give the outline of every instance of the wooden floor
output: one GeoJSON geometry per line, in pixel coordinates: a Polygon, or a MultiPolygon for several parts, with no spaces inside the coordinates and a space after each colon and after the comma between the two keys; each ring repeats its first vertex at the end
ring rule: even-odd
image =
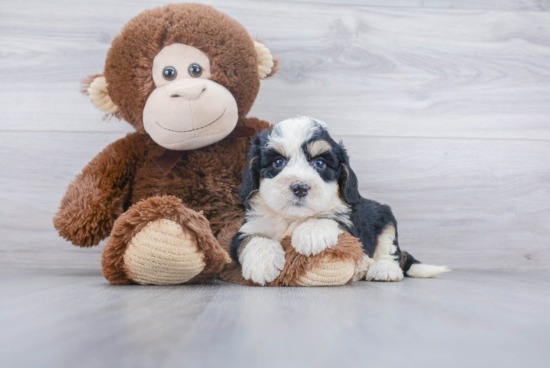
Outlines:
{"type": "Polygon", "coordinates": [[[455,271],[435,280],[410,280],[394,284],[365,283],[330,289],[260,289],[217,283],[205,286],[157,287],[110,287],[100,275],[100,256],[103,246],[80,250],[61,239],[52,227],[52,217],[69,182],[104,147],[132,130],[126,122],[102,121],[102,115],[79,91],[81,78],[102,72],[108,46],[124,24],[139,12],[171,1],[145,0],[1,0],[0,9],[0,278],[0,367],[196,366],[287,367],[550,367],[550,296],[548,272],[550,268],[550,1],[544,0],[313,0],[289,1],[215,0],[199,1],[215,6],[243,24],[253,36],[261,38],[282,63],[279,73],[263,83],[251,115],[275,122],[297,114],[314,116],[328,123],[334,136],[347,145],[363,196],[391,205],[398,220],[401,246],[423,261],[450,266],[455,271]]]}
{"type": "Polygon", "coordinates": [[[243,287],[219,282],[204,286],[146,287],[142,286],[118,287],[109,285],[96,270],[25,270],[2,269],[0,288],[0,354],[2,367],[329,367],[548,367],[550,362],[550,274],[540,271],[459,271],[431,280],[406,279],[399,283],[360,282],[350,286],[331,288],[267,288],[243,287]]]}

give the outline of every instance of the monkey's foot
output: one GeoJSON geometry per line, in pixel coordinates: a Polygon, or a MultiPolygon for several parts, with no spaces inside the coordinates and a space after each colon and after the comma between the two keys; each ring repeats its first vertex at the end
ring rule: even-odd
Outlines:
{"type": "Polygon", "coordinates": [[[355,272],[356,264],[352,259],[338,259],[327,255],[319,260],[302,274],[297,277],[296,281],[296,285],[303,286],[333,286],[344,285],[352,280],[355,272]]]}
{"type": "Polygon", "coordinates": [[[360,241],[346,232],[339,234],[337,244],[324,250],[319,254],[312,256],[305,256],[299,253],[292,247],[288,238],[283,239],[281,243],[286,251],[286,255],[285,266],[280,275],[270,286],[336,286],[350,283],[358,279],[364,255],[360,241]]]}
{"type": "Polygon", "coordinates": [[[132,280],[140,284],[151,284],[164,285],[185,283],[200,273],[206,265],[204,255],[197,245],[193,235],[175,222],[165,219],[160,219],[149,223],[133,237],[127,247],[124,257],[124,266],[127,276],[132,280]]]}
{"type": "Polygon", "coordinates": [[[134,205],[116,221],[111,236],[102,255],[103,275],[113,284],[127,284],[131,283],[165,285],[188,283],[203,283],[213,280],[229,260],[229,256],[220,246],[212,235],[208,221],[200,214],[187,208],[176,197],[166,196],[150,198],[134,205]]]}

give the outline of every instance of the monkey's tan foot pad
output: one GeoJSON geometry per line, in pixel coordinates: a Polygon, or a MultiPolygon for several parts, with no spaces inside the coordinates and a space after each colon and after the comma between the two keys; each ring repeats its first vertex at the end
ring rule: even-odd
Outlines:
{"type": "Polygon", "coordinates": [[[131,239],[124,255],[124,267],[129,278],[140,284],[172,285],[185,283],[200,273],[206,265],[204,255],[197,245],[193,235],[183,230],[181,226],[175,222],[165,219],[160,219],[149,223],[131,239]]]}
{"type": "Polygon", "coordinates": [[[296,284],[300,286],[334,286],[343,285],[349,282],[354,276],[356,268],[356,262],[352,259],[344,259],[334,258],[330,256],[325,256],[312,267],[296,278],[296,284]]]}
{"type": "Polygon", "coordinates": [[[102,255],[102,271],[106,279],[113,284],[129,284],[133,283],[146,284],[167,285],[187,283],[206,283],[212,281],[230,260],[229,255],[221,247],[213,236],[208,220],[201,214],[185,207],[178,198],[171,196],[152,197],[135,204],[117,219],[102,255]]]}

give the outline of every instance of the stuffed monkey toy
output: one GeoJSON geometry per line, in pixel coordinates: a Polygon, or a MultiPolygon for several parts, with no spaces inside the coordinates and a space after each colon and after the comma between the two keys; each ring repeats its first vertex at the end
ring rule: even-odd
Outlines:
{"type": "MultiPolygon", "coordinates": [[[[219,276],[226,280],[243,284],[252,284],[240,276],[240,266],[232,263],[228,254],[229,242],[243,222],[243,210],[237,197],[251,136],[270,126],[267,122],[247,116],[258,93],[260,81],[274,75],[278,63],[262,43],[254,40],[239,23],[211,7],[197,4],[176,4],[145,11],[128,22],[109,48],[103,74],[95,75],[84,81],[84,88],[95,106],[109,115],[127,121],[136,131],[109,145],[90,162],[69,186],[54,219],[54,226],[62,237],[81,247],[92,247],[110,235],[102,255],[102,273],[111,284],[159,284],[207,283],[219,276]]],[[[342,243],[311,259],[295,254],[287,244],[288,262],[273,286],[343,284],[356,277],[355,267],[364,256],[356,239],[343,234],[342,243]]]]}

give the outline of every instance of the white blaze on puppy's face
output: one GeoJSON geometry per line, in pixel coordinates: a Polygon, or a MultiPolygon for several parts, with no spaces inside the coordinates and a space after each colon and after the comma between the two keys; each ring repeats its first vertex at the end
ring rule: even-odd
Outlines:
{"type": "Polygon", "coordinates": [[[303,218],[315,215],[342,205],[338,195],[338,184],[336,180],[326,181],[322,178],[304,151],[305,146],[315,154],[319,154],[331,149],[329,144],[324,141],[308,143],[320,129],[326,129],[324,123],[314,121],[306,116],[292,119],[285,120],[275,125],[271,134],[266,148],[277,151],[286,163],[282,170],[272,177],[268,174],[262,175],[259,192],[262,200],[270,209],[279,214],[292,218],[303,218]],[[293,186],[303,186],[308,195],[300,196],[296,195],[293,186]]]}

